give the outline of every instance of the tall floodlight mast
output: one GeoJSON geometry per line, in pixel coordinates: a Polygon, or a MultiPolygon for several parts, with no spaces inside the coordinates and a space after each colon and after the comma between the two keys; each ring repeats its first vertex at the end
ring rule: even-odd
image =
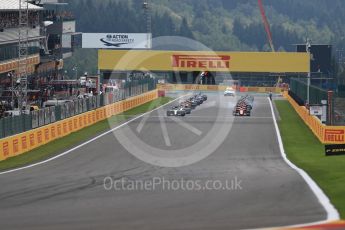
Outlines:
{"type": "Polygon", "coordinates": [[[18,105],[20,113],[22,112],[23,106],[27,106],[27,101],[28,79],[28,41],[29,19],[29,4],[27,0],[19,0],[19,14],[18,37],[18,53],[19,57],[18,58],[17,79],[18,91],[18,105]]]}
{"type": "Polygon", "coordinates": [[[143,0],[143,7],[146,21],[146,25],[147,41],[147,42],[148,49],[152,41],[151,40],[152,33],[151,20],[151,9],[150,11],[151,6],[149,0],[143,0]]]}

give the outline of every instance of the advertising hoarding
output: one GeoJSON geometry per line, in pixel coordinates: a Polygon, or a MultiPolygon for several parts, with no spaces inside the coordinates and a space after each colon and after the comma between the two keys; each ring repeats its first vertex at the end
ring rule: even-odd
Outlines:
{"type": "Polygon", "coordinates": [[[311,105],[310,108],[310,115],[319,116],[321,116],[323,113],[323,106],[321,105],[311,105]]]}
{"type": "Polygon", "coordinates": [[[283,52],[217,52],[195,51],[164,51],[142,50],[99,50],[99,70],[109,70],[130,71],[134,70],[143,71],[204,71],[233,72],[264,72],[268,73],[272,72],[279,73],[307,73],[309,70],[309,54],[305,53],[283,52]]]}
{"type": "Polygon", "coordinates": [[[345,144],[334,144],[332,145],[325,145],[325,152],[326,156],[330,156],[345,155],[345,144]]]}
{"type": "Polygon", "coordinates": [[[143,33],[82,33],[82,48],[88,48],[111,49],[151,49],[152,45],[151,44],[151,34],[143,33]]]}
{"type": "Polygon", "coordinates": [[[63,34],[68,33],[72,33],[76,32],[76,22],[74,21],[64,21],[62,25],[62,30],[63,34]]]}

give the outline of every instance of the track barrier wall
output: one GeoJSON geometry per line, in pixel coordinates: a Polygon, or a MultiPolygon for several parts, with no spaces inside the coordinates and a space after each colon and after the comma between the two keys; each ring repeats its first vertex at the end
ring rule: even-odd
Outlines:
{"type": "Polygon", "coordinates": [[[326,144],[344,144],[345,142],[345,126],[327,126],[321,123],[321,121],[315,116],[310,115],[309,110],[304,106],[299,106],[291,96],[289,96],[287,92],[284,92],[284,97],[286,98],[305,123],[312,131],[317,138],[318,138],[321,143],[326,144]]]}
{"type": "Polygon", "coordinates": [[[15,135],[33,129],[68,118],[72,116],[96,109],[109,104],[150,91],[156,89],[156,81],[153,79],[145,79],[141,80],[135,80],[125,83],[123,87],[113,92],[106,92],[100,95],[93,96],[89,96],[86,98],[79,98],[75,97],[64,104],[58,104],[54,106],[44,108],[34,111],[16,116],[0,118],[0,139],[15,135]]]}
{"type": "Polygon", "coordinates": [[[159,97],[156,89],[143,94],[132,97],[89,111],[77,115],[34,129],[6,138],[0,139],[0,161],[4,160],[10,157],[17,156],[55,140],[68,135],[73,132],[77,131],[113,116],[151,101],[159,97]]]}

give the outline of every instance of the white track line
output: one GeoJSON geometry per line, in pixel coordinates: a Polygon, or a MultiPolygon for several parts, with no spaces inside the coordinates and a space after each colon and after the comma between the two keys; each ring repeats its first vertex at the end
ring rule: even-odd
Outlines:
{"type": "MultiPolygon", "coordinates": [[[[147,120],[150,116],[145,116],[147,117],[143,117],[143,118],[140,122],[136,130],[137,130],[138,133],[140,133],[144,126],[147,120]]],[[[153,104],[150,104],[149,109],[147,110],[151,111],[153,108],[153,104]]]]}
{"type": "Polygon", "coordinates": [[[269,102],[271,110],[278,141],[281,154],[282,157],[287,164],[293,169],[299,173],[306,182],[314,194],[317,198],[320,204],[323,206],[327,213],[327,219],[322,221],[315,222],[297,225],[285,226],[270,228],[271,229],[294,227],[304,227],[309,225],[313,225],[326,223],[332,221],[336,221],[340,219],[339,213],[338,212],[331,203],[329,199],[324,193],[321,189],[305,171],[299,168],[290,161],[287,157],[284,148],[277,121],[275,116],[273,107],[272,103],[269,98],[267,98],[269,102]]]}
{"type": "Polygon", "coordinates": [[[185,97],[185,95],[182,96],[177,98],[165,104],[145,113],[138,116],[132,119],[101,134],[93,138],[62,153],[43,161],[29,165],[23,167],[17,168],[11,170],[0,172],[0,175],[8,174],[14,172],[30,168],[44,164],[59,158],[72,152],[106,135],[132,122],[159,109],[180,99],[181,98],[185,97]]]}
{"type": "MultiPolygon", "coordinates": [[[[161,128],[163,136],[166,146],[171,146],[171,142],[169,136],[166,125],[164,118],[161,114],[159,117],[159,119],[161,128]]],[[[163,112],[160,110],[157,112],[160,114],[163,112]]]]}

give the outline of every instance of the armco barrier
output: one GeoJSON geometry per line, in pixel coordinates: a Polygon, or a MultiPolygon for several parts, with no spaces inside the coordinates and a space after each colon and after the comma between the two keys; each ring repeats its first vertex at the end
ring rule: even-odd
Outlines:
{"type": "Polygon", "coordinates": [[[103,107],[61,120],[35,129],[6,138],[0,139],[0,161],[15,156],[19,155],[57,139],[88,126],[117,114],[118,114],[158,98],[157,89],[149,92],[107,105],[103,107]]]}
{"type": "Polygon", "coordinates": [[[295,110],[306,124],[312,131],[317,138],[318,138],[321,143],[326,144],[344,144],[345,142],[345,126],[327,126],[321,123],[321,122],[317,117],[310,115],[308,110],[303,106],[299,106],[294,100],[293,98],[288,95],[289,94],[284,93],[284,97],[288,100],[295,110]]]}
{"type": "MultiPolygon", "coordinates": [[[[159,90],[172,91],[184,90],[201,91],[225,91],[228,86],[222,85],[208,85],[188,84],[157,84],[157,89],[159,90]]],[[[266,93],[270,92],[270,91],[274,93],[281,93],[285,90],[284,89],[279,87],[238,87],[237,91],[242,92],[249,92],[266,93]]]]}

